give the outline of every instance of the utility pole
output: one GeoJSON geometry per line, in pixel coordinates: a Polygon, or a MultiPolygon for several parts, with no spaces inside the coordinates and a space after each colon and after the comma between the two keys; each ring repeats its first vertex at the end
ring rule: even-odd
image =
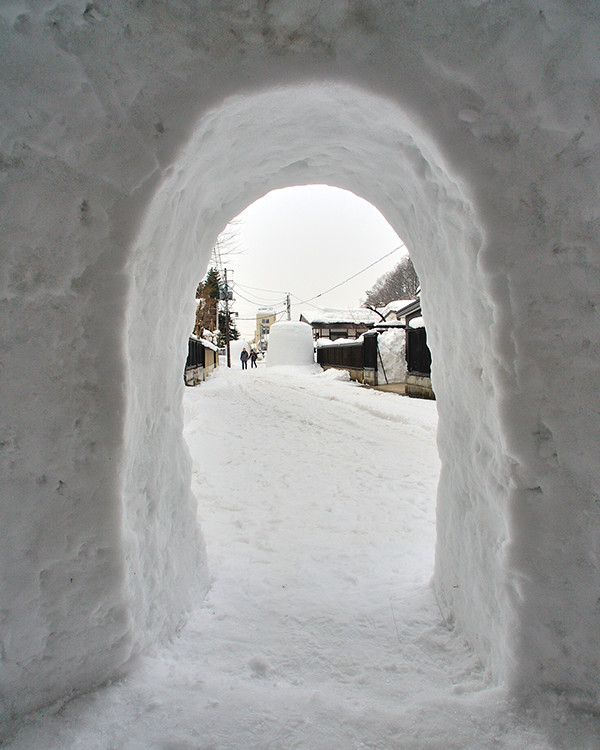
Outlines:
{"type": "Polygon", "coordinates": [[[287,320],[290,321],[291,319],[291,308],[290,297],[290,293],[286,293],[286,304],[287,320]]]}
{"type": "Polygon", "coordinates": [[[227,367],[231,369],[230,335],[230,323],[229,300],[229,294],[227,274],[227,270],[225,267],[224,271],[225,283],[225,314],[226,336],[227,367]]]}

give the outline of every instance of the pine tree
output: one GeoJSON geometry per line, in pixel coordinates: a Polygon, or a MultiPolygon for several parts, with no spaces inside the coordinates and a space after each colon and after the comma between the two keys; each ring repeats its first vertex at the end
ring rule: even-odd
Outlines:
{"type": "Polygon", "coordinates": [[[193,333],[198,336],[202,336],[202,331],[206,329],[214,331],[216,329],[217,315],[217,309],[219,301],[219,291],[220,279],[218,271],[212,266],[208,271],[204,280],[199,283],[196,292],[196,300],[197,304],[195,324],[193,333]]]}
{"type": "MultiPolygon", "coordinates": [[[[226,339],[227,341],[226,332],[227,328],[226,323],[226,313],[223,311],[219,311],[219,323],[218,346],[222,347],[226,345],[226,339]]],[[[229,322],[229,340],[237,340],[240,335],[235,324],[234,320],[230,315],[229,322]]]]}

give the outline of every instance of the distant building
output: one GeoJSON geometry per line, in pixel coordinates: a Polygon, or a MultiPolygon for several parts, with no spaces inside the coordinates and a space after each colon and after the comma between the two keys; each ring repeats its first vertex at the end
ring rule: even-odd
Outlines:
{"type": "Polygon", "coordinates": [[[431,357],[422,315],[420,299],[394,301],[376,311],[363,308],[351,310],[324,309],[318,312],[300,314],[300,321],[310,324],[316,344],[317,362],[325,369],[332,367],[349,371],[351,379],[370,385],[384,388],[403,382],[406,394],[423,398],[435,398],[431,383],[431,357]],[[401,342],[397,348],[389,350],[390,340],[388,336],[394,329],[398,332],[392,343],[401,342]],[[386,343],[380,350],[379,334],[386,343]]]}
{"type": "Polygon", "coordinates": [[[323,338],[334,340],[342,338],[356,339],[383,319],[375,312],[365,308],[349,309],[336,309],[326,308],[320,311],[310,312],[303,312],[300,316],[300,321],[307,323],[312,327],[314,340],[323,338]]]}
{"type": "Polygon", "coordinates": [[[386,322],[393,322],[402,320],[406,313],[406,311],[411,309],[415,305],[416,301],[415,299],[411,299],[407,300],[396,300],[389,303],[377,310],[384,316],[386,322]]]}
{"type": "Polygon", "coordinates": [[[276,321],[276,314],[273,308],[270,307],[266,308],[259,308],[256,318],[256,328],[254,340],[254,346],[261,351],[265,351],[267,347],[270,328],[276,321]]]}

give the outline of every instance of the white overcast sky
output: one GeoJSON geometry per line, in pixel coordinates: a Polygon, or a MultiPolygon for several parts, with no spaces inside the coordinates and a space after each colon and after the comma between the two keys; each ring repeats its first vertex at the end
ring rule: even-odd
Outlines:
{"type": "Polygon", "coordinates": [[[375,207],[347,191],[322,185],[314,185],[273,191],[247,208],[235,221],[236,245],[242,252],[229,255],[225,264],[232,273],[235,301],[231,308],[239,313],[238,329],[244,334],[253,333],[255,316],[259,307],[270,305],[282,311],[286,292],[292,293],[292,320],[297,320],[301,312],[319,307],[349,308],[360,307],[366,292],[381,275],[392,269],[407,251],[402,248],[347,283],[308,304],[299,303],[325,291],[356,273],[402,244],[401,240],[375,207]]]}

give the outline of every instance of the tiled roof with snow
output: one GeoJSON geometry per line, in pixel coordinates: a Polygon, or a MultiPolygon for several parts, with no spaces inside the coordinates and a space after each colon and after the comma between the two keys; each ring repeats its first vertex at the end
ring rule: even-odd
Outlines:
{"type": "Polygon", "coordinates": [[[370,310],[364,308],[344,309],[325,308],[320,311],[301,312],[302,318],[312,325],[323,324],[327,325],[338,324],[373,324],[381,321],[381,317],[376,313],[370,310]]]}
{"type": "Polygon", "coordinates": [[[383,307],[378,308],[383,315],[386,316],[391,312],[399,313],[406,307],[408,307],[416,301],[413,299],[407,299],[405,300],[395,300],[390,302],[383,307]]]}
{"type": "Polygon", "coordinates": [[[201,343],[204,348],[210,349],[214,351],[218,351],[218,347],[216,345],[209,341],[194,334],[190,334],[189,338],[193,339],[201,343]]]}

